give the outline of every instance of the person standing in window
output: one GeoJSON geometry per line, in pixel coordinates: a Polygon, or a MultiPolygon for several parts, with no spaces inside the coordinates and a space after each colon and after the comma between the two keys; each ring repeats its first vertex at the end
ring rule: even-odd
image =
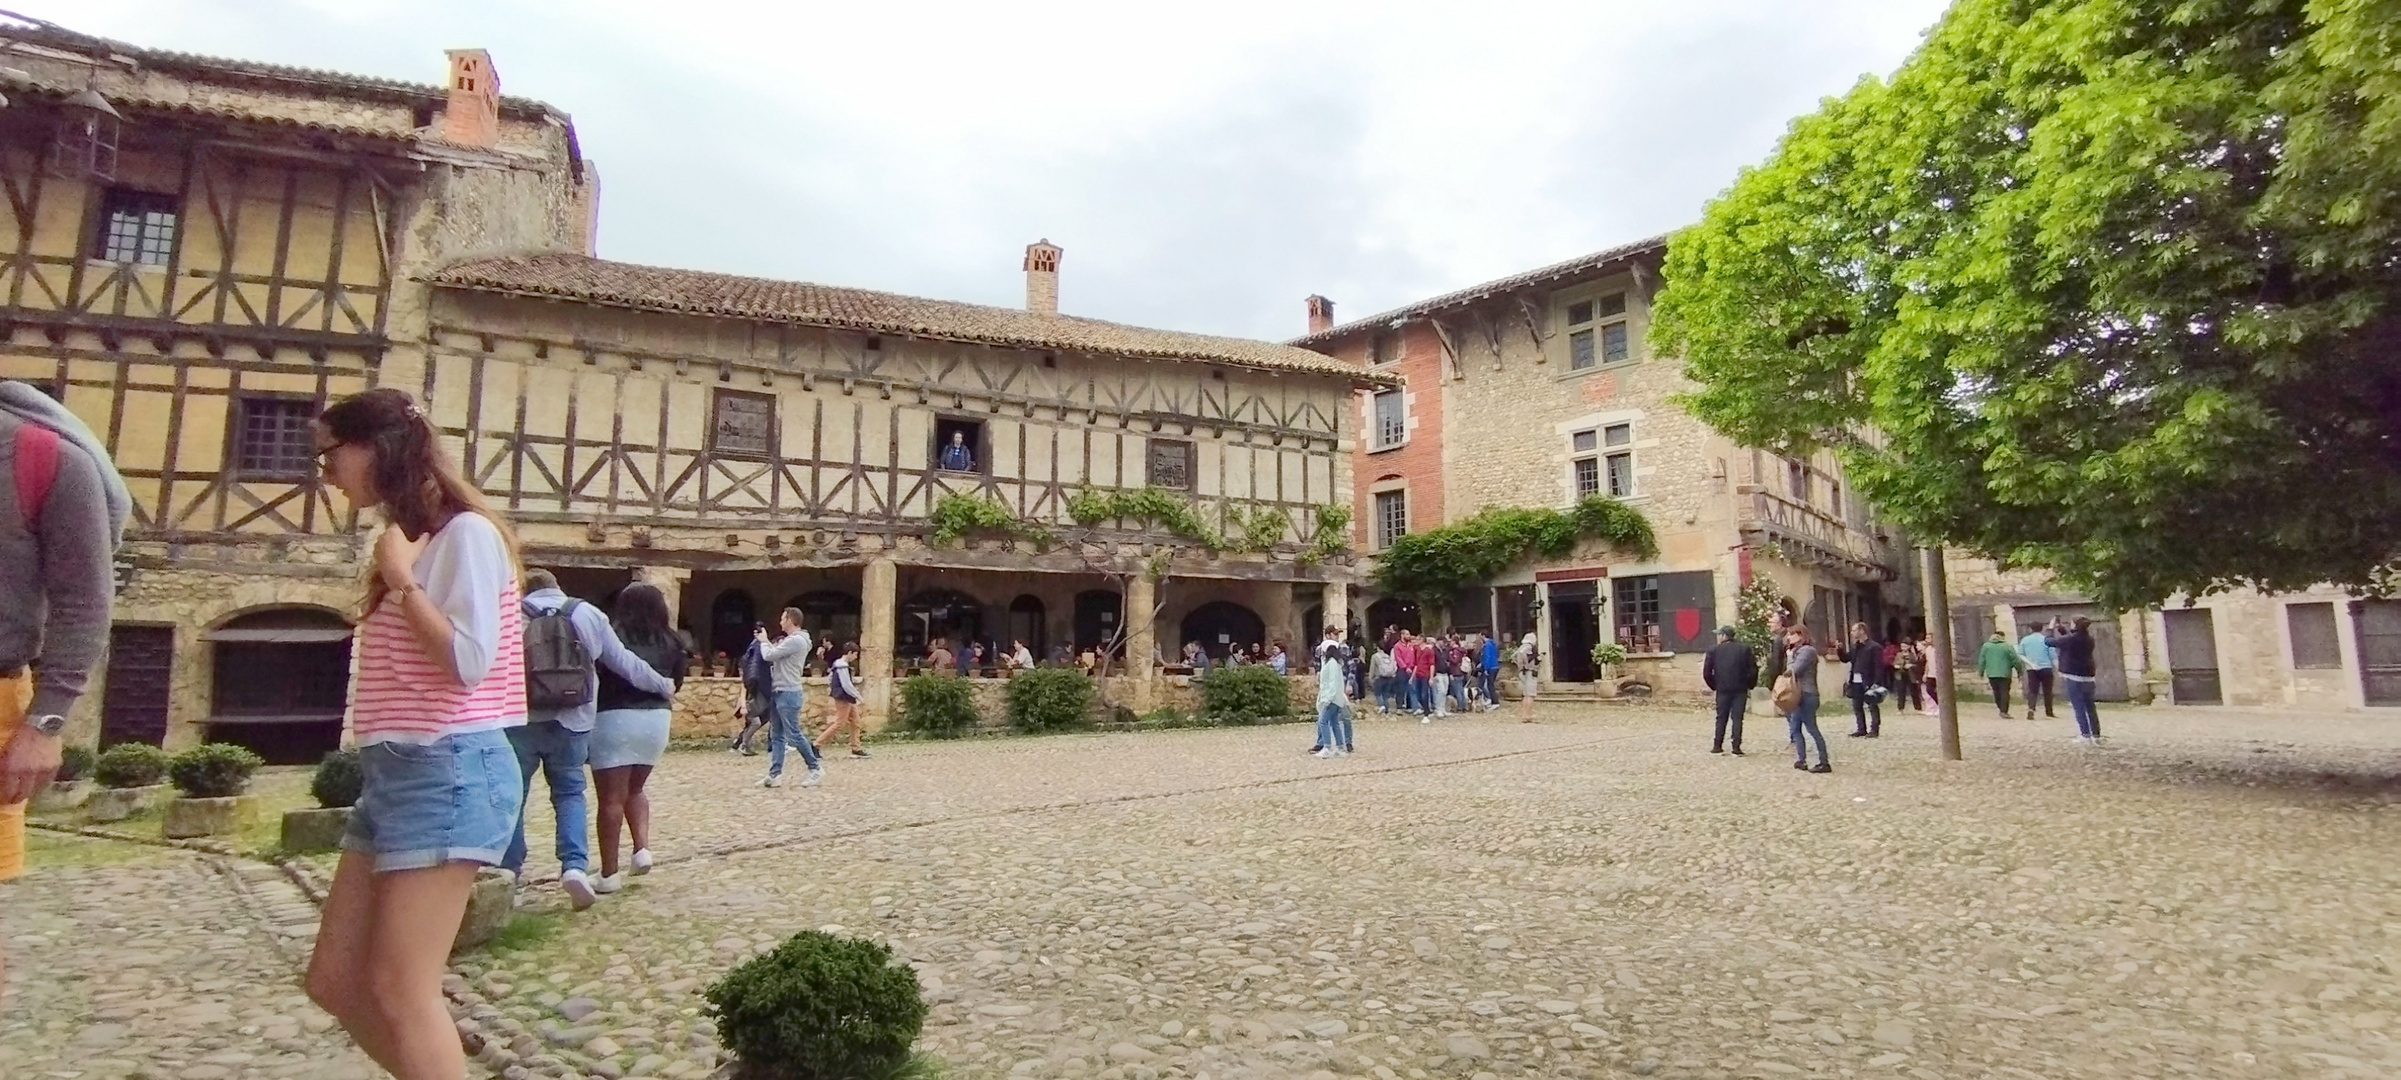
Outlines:
{"type": "Polygon", "coordinates": [[[1797,703],[1787,715],[1789,739],[1796,753],[1795,769],[1818,773],[1831,773],[1826,742],[1819,727],[1817,715],[1821,698],[1818,676],[1819,653],[1807,626],[1796,626],[1787,632],[1786,671],[1798,693],[1797,703]],[[1813,767],[1807,765],[1807,741],[1813,737],[1818,748],[1819,763],[1813,767]]]}
{"type": "Polygon", "coordinates": [[[973,451],[966,445],[964,432],[953,431],[949,441],[942,449],[939,460],[939,467],[945,470],[953,471],[972,472],[976,469],[973,451]]]}
{"type": "Polygon", "coordinates": [[[2052,625],[2035,627],[2022,637],[2017,647],[2025,665],[2024,696],[2027,707],[2026,720],[2034,720],[2036,696],[2041,695],[2043,715],[2047,718],[2055,718],[2053,698],[2053,683],[2055,660],[2052,637],[2058,626],[2052,625]]]}
{"type": "Polygon", "coordinates": [[[357,509],[379,508],[386,524],[375,542],[357,641],[357,673],[350,719],[364,774],[363,792],[351,812],[306,976],[306,991],[383,1068],[400,1077],[460,1077],[466,1069],[461,1043],[440,987],[478,867],[500,864],[516,830],[525,790],[506,730],[525,725],[528,708],[516,546],[506,525],[442,450],[439,434],[409,394],[379,388],[341,400],[316,419],[316,447],[327,481],[357,509]]]}
{"type": "Polygon", "coordinates": [[[1736,640],[1734,627],[1726,626],[1717,629],[1718,641],[1705,656],[1702,663],[1705,684],[1715,695],[1715,721],[1711,754],[1724,753],[1730,741],[1733,755],[1741,756],[1742,725],[1748,693],[1758,684],[1758,662],[1750,647],[1736,640]]]}
{"type": "Polygon", "coordinates": [[[2078,727],[2078,741],[2086,745],[2098,745],[2102,741],[2095,698],[2097,689],[2096,643],[2090,631],[2091,619],[2079,615],[2073,621],[2068,631],[2055,642],[2057,668],[2078,727]]]}

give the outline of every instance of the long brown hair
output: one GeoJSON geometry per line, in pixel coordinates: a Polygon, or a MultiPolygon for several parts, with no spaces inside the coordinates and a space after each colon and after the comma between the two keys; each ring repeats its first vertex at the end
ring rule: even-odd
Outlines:
{"type": "MultiPolygon", "coordinates": [[[[502,539],[513,575],[519,572],[518,545],[512,528],[462,476],[443,448],[424,408],[404,391],[381,387],[344,398],[328,407],[318,419],[338,444],[368,447],[374,456],[370,477],[384,517],[412,540],[437,531],[460,513],[475,513],[491,521],[502,539]]],[[[388,587],[370,559],[365,610],[374,612],[384,597],[388,587]]]]}

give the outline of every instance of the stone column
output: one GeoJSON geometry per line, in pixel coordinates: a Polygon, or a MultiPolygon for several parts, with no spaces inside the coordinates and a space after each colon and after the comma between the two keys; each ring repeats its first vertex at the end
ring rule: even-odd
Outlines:
{"type": "Polygon", "coordinates": [[[862,683],[862,724],[870,730],[880,730],[891,719],[894,685],[893,672],[897,619],[897,566],[887,555],[870,559],[864,566],[862,575],[861,666],[864,676],[862,683]]]}
{"type": "Polygon", "coordinates": [[[1264,584],[1266,589],[1262,614],[1268,641],[1261,644],[1269,645],[1282,640],[1295,655],[1295,667],[1299,666],[1297,657],[1306,654],[1313,643],[1299,641],[1300,627],[1291,583],[1270,581],[1264,584]]]}
{"type": "MultiPolygon", "coordinates": [[[[1337,581],[1324,584],[1321,591],[1321,607],[1323,614],[1323,625],[1338,626],[1344,633],[1346,641],[1353,629],[1349,609],[1349,588],[1347,583],[1337,581]]],[[[1317,642],[1310,642],[1307,647],[1314,649],[1317,642]]]]}
{"type": "MultiPolygon", "coordinates": [[[[633,581],[654,586],[664,594],[672,625],[688,625],[681,604],[683,591],[692,573],[690,569],[678,567],[654,566],[636,566],[631,573],[633,581]]],[[[704,626],[694,631],[695,639],[705,647],[706,642],[701,640],[705,632],[713,628],[704,626]]]]}
{"type": "Polygon", "coordinates": [[[1156,634],[1153,615],[1156,604],[1157,582],[1145,574],[1136,573],[1127,582],[1121,618],[1127,620],[1126,655],[1122,669],[1132,681],[1131,707],[1138,713],[1147,713],[1154,707],[1156,670],[1152,662],[1156,641],[1156,634]]]}

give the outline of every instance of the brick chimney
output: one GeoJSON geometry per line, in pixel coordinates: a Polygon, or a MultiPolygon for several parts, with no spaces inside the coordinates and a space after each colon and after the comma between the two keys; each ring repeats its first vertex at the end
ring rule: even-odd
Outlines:
{"type": "Polygon", "coordinates": [[[442,136],[445,142],[488,149],[496,146],[499,132],[498,106],[500,95],[499,80],[488,53],[481,49],[447,50],[450,66],[447,104],[442,123],[442,136]]]}
{"type": "Polygon", "coordinates": [[[1321,295],[1312,295],[1306,298],[1308,333],[1313,335],[1331,329],[1334,324],[1334,302],[1321,295]]]}
{"type": "Polygon", "coordinates": [[[1063,250],[1044,239],[1027,247],[1024,265],[1027,277],[1027,310],[1039,314],[1056,314],[1058,310],[1058,269],[1063,250]]]}

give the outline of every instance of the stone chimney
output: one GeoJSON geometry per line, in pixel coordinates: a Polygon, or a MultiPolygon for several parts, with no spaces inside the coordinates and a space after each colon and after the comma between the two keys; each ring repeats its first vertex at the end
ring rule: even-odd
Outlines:
{"type": "Polygon", "coordinates": [[[597,233],[599,222],[599,203],[601,191],[601,181],[595,160],[587,157],[581,161],[582,179],[575,184],[573,191],[575,210],[581,233],[582,253],[588,256],[597,256],[597,233]]]}
{"type": "Polygon", "coordinates": [[[441,127],[443,140],[458,145],[486,148],[496,147],[499,133],[498,107],[500,95],[499,80],[488,53],[481,49],[447,50],[450,66],[447,104],[441,127]]]}
{"type": "Polygon", "coordinates": [[[1321,295],[1312,295],[1306,298],[1307,312],[1307,332],[1312,335],[1331,329],[1334,324],[1334,302],[1321,295]]]}
{"type": "Polygon", "coordinates": [[[1027,247],[1024,265],[1027,278],[1027,310],[1039,314],[1056,314],[1058,310],[1058,270],[1063,250],[1044,239],[1027,247]]]}

